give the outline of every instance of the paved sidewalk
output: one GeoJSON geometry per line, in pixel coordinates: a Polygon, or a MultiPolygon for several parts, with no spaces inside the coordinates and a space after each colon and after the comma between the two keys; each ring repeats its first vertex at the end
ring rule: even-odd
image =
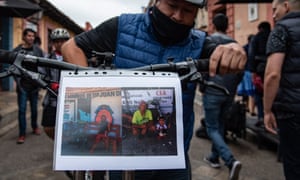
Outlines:
{"type": "MultiPolygon", "coordinates": [[[[269,144],[265,143],[266,146],[259,150],[257,143],[257,138],[256,134],[251,131],[247,130],[247,135],[246,139],[237,139],[237,141],[233,141],[229,136],[229,140],[228,144],[234,155],[238,160],[242,162],[242,168],[240,174],[240,180],[284,180],[283,172],[282,168],[282,164],[277,161],[276,144],[269,144]]],[[[192,140],[190,152],[191,162],[192,166],[193,180],[224,180],[228,179],[228,168],[223,165],[220,169],[216,169],[212,168],[203,161],[204,156],[208,155],[211,148],[211,144],[210,140],[201,138],[194,136],[192,140]]],[[[202,107],[196,102],[195,108],[195,112],[201,114],[200,116],[196,114],[195,127],[195,131],[200,125],[200,119],[203,117],[202,112],[202,107]]],[[[255,120],[247,116],[248,120],[255,120]]]]}
{"type": "MultiPolygon", "coordinates": [[[[46,179],[67,179],[62,172],[54,172],[52,169],[53,143],[46,137],[44,133],[39,137],[30,136],[28,140],[22,145],[16,145],[17,131],[17,117],[16,92],[0,92],[0,145],[0,149],[1,153],[0,157],[1,161],[0,169],[2,169],[0,175],[0,180],[11,179],[33,180],[46,179]],[[20,156],[23,154],[26,150],[26,156],[20,156]],[[1,178],[2,175],[9,178],[1,178]]],[[[282,180],[284,179],[283,175],[282,164],[277,161],[277,155],[274,146],[270,145],[270,148],[258,149],[256,136],[249,131],[246,139],[237,139],[237,141],[229,140],[229,146],[238,160],[242,162],[243,166],[240,175],[240,180],[282,180]]],[[[192,166],[193,180],[224,180],[228,179],[228,170],[224,165],[218,170],[211,168],[201,159],[210,152],[211,142],[206,139],[202,139],[194,137],[191,143],[190,153],[189,151],[192,166]]],[[[195,103],[196,120],[195,123],[195,130],[199,127],[200,119],[203,115],[201,103],[198,96],[195,103]]]]}
{"type": "MultiPolygon", "coordinates": [[[[18,120],[17,122],[18,116],[17,96],[17,95],[15,91],[0,91],[0,137],[12,129],[17,127],[18,125],[18,120]]],[[[44,90],[41,90],[39,94],[39,103],[41,103],[41,101],[45,92],[44,90]]],[[[38,106],[38,110],[42,110],[42,106],[38,106]]],[[[31,107],[27,106],[27,110],[30,110],[30,108],[31,107]]],[[[29,117],[30,113],[27,113],[27,117],[29,117]]]]}
{"type": "Polygon", "coordinates": [[[11,129],[16,127],[17,125],[18,110],[17,103],[17,96],[15,91],[10,92],[6,91],[0,91],[0,137],[10,130],[11,129]]]}

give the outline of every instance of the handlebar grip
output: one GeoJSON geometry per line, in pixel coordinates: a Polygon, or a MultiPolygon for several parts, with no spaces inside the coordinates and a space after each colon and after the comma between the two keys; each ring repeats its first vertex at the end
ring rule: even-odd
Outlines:
{"type": "Polygon", "coordinates": [[[200,72],[208,72],[209,68],[209,59],[199,59],[194,61],[196,65],[196,67],[199,73],[200,72]]]}
{"type": "Polygon", "coordinates": [[[16,57],[17,56],[17,52],[13,52],[5,50],[1,50],[0,48],[0,62],[3,63],[13,64],[16,57]]]}

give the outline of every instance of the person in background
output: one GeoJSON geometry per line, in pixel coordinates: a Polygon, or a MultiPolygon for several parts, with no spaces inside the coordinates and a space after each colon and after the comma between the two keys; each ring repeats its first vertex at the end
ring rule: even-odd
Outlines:
{"type": "MultiPolygon", "coordinates": [[[[57,96],[48,91],[47,92],[43,101],[43,108],[42,123],[41,123],[44,128],[44,130],[48,137],[54,140],[55,123],[56,119],[57,100],[57,96]]],[[[52,31],[52,32],[50,36],[53,46],[53,50],[48,56],[48,58],[53,59],[51,60],[63,61],[63,57],[61,53],[61,48],[64,43],[70,38],[70,34],[69,33],[66,29],[62,28],[57,28],[52,31]]],[[[60,71],[59,69],[51,68],[43,68],[43,73],[50,79],[51,83],[51,87],[50,88],[56,93],[58,93],[59,82],[60,78],[60,71]]]]}
{"type": "Polygon", "coordinates": [[[41,45],[41,41],[40,37],[36,36],[34,40],[34,44],[38,46],[39,48],[41,45]]]}
{"type": "MultiPolygon", "coordinates": [[[[255,91],[255,87],[252,81],[252,76],[250,70],[249,63],[248,59],[245,67],[244,75],[242,80],[238,86],[237,90],[237,94],[238,96],[242,96],[243,100],[243,101],[246,105],[248,111],[251,116],[256,116],[255,109],[255,97],[254,99],[255,91]]],[[[245,51],[247,54],[248,56],[249,43],[250,45],[251,39],[255,36],[251,34],[251,35],[248,36],[247,41],[248,39],[247,43],[243,47],[245,51]]]]}
{"type": "MultiPolygon", "coordinates": [[[[229,111],[229,109],[234,102],[234,99],[236,92],[237,87],[243,76],[243,73],[236,73],[232,74],[210,76],[208,77],[208,81],[214,82],[225,87],[229,91],[229,95],[225,95],[224,92],[209,86],[205,87],[203,95],[203,104],[205,116],[205,122],[207,133],[210,138],[212,143],[211,151],[210,156],[204,157],[204,161],[208,163],[211,167],[216,168],[220,168],[220,164],[219,160],[220,156],[224,161],[229,170],[229,180],[238,179],[239,175],[242,165],[240,161],[236,160],[229,148],[226,144],[224,140],[225,128],[225,120],[224,118],[229,111]]],[[[218,44],[225,44],[234,42],[236,41],[227,35],[226,36],[226,31],[228,28],[228,18],[226,15],[219,13],[214,16],[213,21],[213,27],[215,32],[209,37],[218,44]]]]}
{"type": "MultiPolygon", "coordinates": [[[[42,121],[41,125],[42,125],[46,134],[50,139],[54,140],[55,136],[55,131],[57,103],[57,95],[54,94],[48,91],[47,91],[42,103],[43,107],[42,121]]],[[[66,29],[62,28],[56,28],[51,32],[50,37],[50,38],[52,42],[52,50],[48,56],[46,57],[54,60],[59,61],[63,61],[61,50],[62,45],[70,38],[70,34],[69,33],[66,29]]],[[[57,94],[58,94],[59,83],[60,77],[60,71],[61,70],[53,68],[48,67],[44,68],[41,68],[41,72],[47,76],[47,77],[51,82],[50,86],[51,90],[57,94]]],[[[72,179],[73,177],[72,173],[69,171],[65,171],[66,176],[72,179]]]]}
{"type": "MultiPolygon", "coordinates": [[[[289,1],[281,0],[275,0],[272,2],[273,14],[273,19],[275,23],[284,17],[287,13],[291,11],[292,8],[294,12],[295,10],[295,9],[290,7],[289,1]]],[[[298,0],[293,1],[296,3],[298,0]]],[[[296,8],[297,10],[297,7],[296,8]]]]}
{"type": "Polygon", "coordinates": [[[265,128],[276,135],[279,131],[280,142],[279,147],[282,158],[284,173],[286,180],[294,180],[299,179],[300,175],[300,109],[300,70],[300,25],[300,0],[273,0],[272,6],[273,8],[273,17],[276,22],[275,26],[268,39],[267,44],[267,60],[264,83],[264,95],[263,99],[264,105],[264,118],[265,128]]]}
{"type": "Polygon", "coordinates": [[[266,48],[267,40],[271,30],[271,26],[269,22],[263,21],[265,22],[261,22],[258,26],[258,32],[252,39],[249,46],[248,60],[250,64],[249,63],[250,70],[252,73],[252,80],[255,87],[255,103],[257,108],[257,112],[258,118],[256,124],[255,122],[255,126],[260,127],[264,126],[263,125],[263,118],[264,116],[262,99],[263,97],[263,88],[264,76],[266,61],[266,48]]]}
{"type": "MultiPolygon", "coordinates": [[[[204,0],[156,0],[154,6],[148,9],[147,13],[133,14],[123,14],[117,17],[111,18],[90,31],[85,32],[70,39],[63,47],[63,54],[66,61],[83,66],[87,66],[87,58],[90,58],[92,50],[100,52],[111,52],[116,53],[113,62],[117,68],[132,68],[152,64],[167,63],[169,57],[174,57],[174,62],[179,62],[184,60],[188,57],[195,58],[206,58],[210,57],[210,73],[212,76],[216,74],[218,64],[220,64],[219,72],[222,74],[230,72],[234,72],[243,70],[246,60],[245,52],[241,46],[235,43],[219,46],[207,39],[205,33],[194,29],[194,23],[199,7],[203,7],[204,0]]],[[[194,115],[193,107],[196,87],[196,83],[188,83],[186,88],[183,92],[183,120],[184,145],[186,164],[186,168],[182,169],[146,170],[139,170],[134,173],[136,180],[153,179],[157,180],[161,179],[166,180],[187,180],[191,179],[191,170],[188,153],[190,142],[193,135],[194,115]]],[[[122,171],[110,171],[110,180],[122,179],[122,171]]]]}
{"type": "MultiPolygon", "coordinates": [[[[39,86],[35,84],[30,80],[23,77],[16,77],[15,79],[17,86],[16,90],[17,94],[18,106],[18,112],[19,132],[19,136],[17,140],[17,144],[22,144],[25,142],[26,130],[26,125],[27,99],[30,103],[31,117],[31,123],[32,133],[36,135],[40,135],[40,131],[38,125],[37,119],[38,115],[38,107],[39,86]]],[[[23,43],[17,46],[13,51],[35,56],[42,57],[44,56],[43,52],[38,46],[34,44],[34,41],[36,36],[36,32],[29,28],[23,29],[22,37],[23,43]]],[[[25,67],[28,70],[34,72],[38,72],[38,67],[31,65],[26,64],[25,67]]]]}
{"type": "MultiPolygon", "coordinates": [[[[41,48],[42,42],[40,37],[38,36],[36,36],[34,40],[34,45],[39,46],[37,47],[41,48]]],[[[44,50],[42,50],[43,52],[44,57],[47,56],[47,52],[46,54],[44,50]]],[[[40,66],[38,69],[39,72],[40,68],[40,66]]]]}

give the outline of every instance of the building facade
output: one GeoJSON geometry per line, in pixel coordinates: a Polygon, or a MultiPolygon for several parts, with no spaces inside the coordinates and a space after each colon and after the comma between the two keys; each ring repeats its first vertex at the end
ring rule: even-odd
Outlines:
{"type": "Polygon", "coordinates": [[[252,34],[256,34],[258,30],[257,27],[260,22],[265,21],[269,21],[273,26],[272,9],[272,3],[236,3],[218,4],[219,0],[209,0],[207,2],[208,26],[208,34],[212,33],[212,19],[215,14],[219,13],[223,13],[227,15],[229,19],[229,27],[227,32],[229,36],[233,37],[236,41],[243,45],[246,44],[248,35],[252,34]]]}
{"type": "MultiPolygon", "coordinates": [[[[22,33],[25,28],[32,28],[37,32],[37,36],[41,39],[41,43],[40,48],[47,54],[51,49],[52,45],[50,39],[50,35],[53,29],[60,27],[65,28],[69,31],[71,36],[78,34],[85,30],[77,24],[70,18],[63,13],[52,4],[45,0],[41,1],[33,0],[28,0],[29,2],[37,4],[41,7],[42,11],[36,13],[28,17],[18,17],[0,16],[0,49],[11,50],[22,42],[22,33]]],[[[0,79],[0,91],[11,91],[15,89],[14,85],[14,81],[12,77],[9,77],[4,79],[0,79]]],[[[1,72],[8,66],[0,64],[1,72]]]]}

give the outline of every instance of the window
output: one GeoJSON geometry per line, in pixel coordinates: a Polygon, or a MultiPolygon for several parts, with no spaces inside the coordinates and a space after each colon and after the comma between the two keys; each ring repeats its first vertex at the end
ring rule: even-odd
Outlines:
{"type": "Polygon", "coordinates": [[[248,19],[249,21],[253,21],[257,19],[258,17],[258,7],[257,3],[250,3],[252,4],[248,4],[248,19]]]}

